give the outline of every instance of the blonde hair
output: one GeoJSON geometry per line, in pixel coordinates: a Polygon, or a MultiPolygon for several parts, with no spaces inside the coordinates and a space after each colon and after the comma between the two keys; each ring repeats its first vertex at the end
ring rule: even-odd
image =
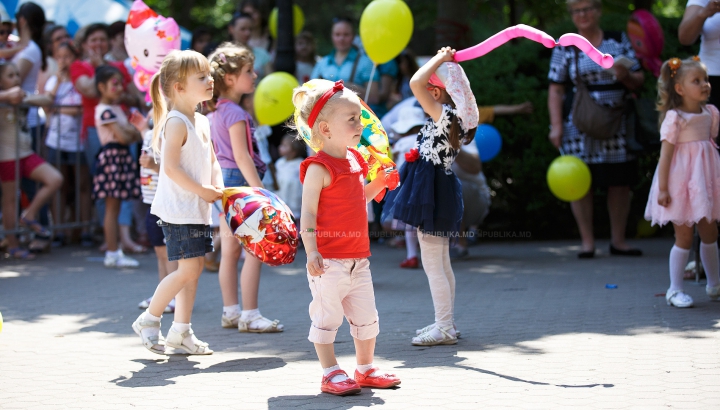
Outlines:
{"type": "Polygon", "coordinates": [[[335,109],[334,107],[342,96],[351,96],[359,99],[356,93],[348,88],[344,88],[342,93],[338,92],[331,97],[325,104],[318,115],[312,128],[308,124],[308,119],[313,108],[325,92],[333,88],[334,82],[327,80],[316,79],[302,85],[294,89],[292,100],[296,110],[295,124],[288,124],[292,128],[306,127],[310,129],[311,137],[308,143],[313,150],[318,151],[322,149],[323,142],[318,129],[318,124],[329,117],[335,109]]]}
{"type": "Polygon", "coordinates": [[[160,132],[163,128],[163,123],[167,115],[169,108],[172,108],[173,86],[177,83],[185,85],[188,77],[194,73],[203,72],[210,72],[210,66],[206,57],[196,51],[190,50],[178,51],[180,50],[174,50],[167,55],[163,61],[159,71],[153,76],[150,89],[151,97],[153,105],[153,119],[154,123],[153,136],[151,146],[154,152],[158,153],[160,150],[160,140],[159,136],[160,132]],[[166,104],[166,98],[170,104],[166,104]]]}
{"type": "Polygon", "coordinates": [[[670,62],[675,59],[666,60],[663,64],[660,71],[660,75],[658,79],[658,94],[656,104],[656,108],[659,112],[659,126],[661,126],[669,110],[674,109],[682,105],[683,101],[682,97],[675,91],[675,85],[682,80],[683,76],[694,68],[702,69],[707,75],[707,69],[705,65],[697,59],[691,58],[689,59],[681,60],[679,66],[675,72],[672,70],[670,62]]]}
{"type": "Polygon", "coordinates": [[[226,74],[238,74],[244,66],[254,64],[255,58],[253,53],[249,48],[229,42],[224,42],[209,56],[210,68],[210,72],[215,82],[214,95],[216,99],[222,93],[227,91],[227,86],[224,81],[226,74]]]}

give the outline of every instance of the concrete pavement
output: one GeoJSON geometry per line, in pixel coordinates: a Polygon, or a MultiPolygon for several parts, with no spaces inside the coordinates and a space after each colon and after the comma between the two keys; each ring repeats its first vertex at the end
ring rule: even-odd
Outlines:
{"type": "MultiPolygon", "coordinates": [[[[424,271],[396,268],[405,252],[374,244],[371,260],[381,327],[374,363],[401,376],[403,383],[397,390],[363,390],[361,395],[342,398],[319,393],[321,370],[307,335],[310,322],[306,309],[311,298],[305,275],[303,251],[294,264],[276,268],[263,267],[259,308],[266,317],[281,320],[287,330],[279,334],[244,334],[220,327],[221,301],[216,274],[202,274],[193,320],[194,332],[216,352],[211,356],[159,356],[145,350],[129,326],[140,312],[136,303],[152,294],[157,282],[155,255],[142,255],[140,270],[115,270],[103,268],[99,253],[80,248],[61,248],[30,263],[0,260],[0,309],[6,322],[0,337],[0,409],[135,408],[349,409],[381,405],[387,408],[600,408],[719,408],[717,380],[720,375],[720,303],[709,302],[702,287],[686,281],[686,290],[696,300],[696,308],[682,310],[666,306],[663,294],[668,286],[667,259],[671,243],[668,238],[633,242],[646,252],[643,258],[609,257],[606,242],[599,243],[600,254],[595,260],[578,260],[576,242],[542,242],[486,243],[470,248],[470,257],[453,265],[457,278],[456,320],[463,337],[455,346],[415,347],[409,344],[416,329],[433,322],[433,308],[424,271]],[[618,289],[605,289],[608,283],[618,285],[618,289]]],[[[347,323],[339,331],[335,348],[342,367],[350,373],[354,370],[354,350],[347,323]]],[[[164,315],[163,332],[169,328],[173,315],[164,315]]]]}

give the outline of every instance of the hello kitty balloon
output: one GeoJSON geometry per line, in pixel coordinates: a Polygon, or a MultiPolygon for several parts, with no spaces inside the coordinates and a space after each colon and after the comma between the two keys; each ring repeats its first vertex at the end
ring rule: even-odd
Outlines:
{"type": "MultiPolygon", "coordinates": [[[[131,60],[132,67],[135,69],[134,82],[138,89],[143,92],[148,92],[152,77],[160,68],[163,60],[170,51],[180,48],[181,41],[180,34],[180,28],[174,19],[160,16],[140,0],[134,0],[127,21],[124,40],[127,52],[131,60]]],[[[149,101],[149,94],[146,94],[146,101],[149,101]]]]}

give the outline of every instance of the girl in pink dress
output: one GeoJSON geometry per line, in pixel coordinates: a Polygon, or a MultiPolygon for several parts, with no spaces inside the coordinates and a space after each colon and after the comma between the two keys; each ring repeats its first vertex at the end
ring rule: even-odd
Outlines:
{"type": "Polygon", "coordinates": [[[670,252],[670,287],[666,294],[667,305],[683,308],[693,306],[693,299],[683,291],[683,275],[693,238],[693,227],[697,226],[701,241],[700,256],[707,277],[706,294],[715,301],[720,295],[720,273],[717,242],[718,232],[717,223],[720,219],[720,158],[715,140],[720,122],[720,114],[714,105],[707,104],[711,89],[705,65],[696,58],[685,60],[673,58],[663,64],[658,82],[658,108],[660,112],[662,149],[653,181],[644,217],[653,224],[663,225],[670,222],[674,225],[676,241],[670,252]]]}

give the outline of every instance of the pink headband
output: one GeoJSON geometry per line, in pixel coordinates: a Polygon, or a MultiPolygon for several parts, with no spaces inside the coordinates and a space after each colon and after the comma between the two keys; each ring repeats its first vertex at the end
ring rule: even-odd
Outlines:
{"type": "Polygon", "coordinates": [[[329,99],[335,94],[342,91],[344,88],[343,80],[338,80],[330,90],[326,91],[316,103],[311,112],[308,118],[308,126],[312,129],[317,118],[320,112],[329,99]]]}
{"type": "Polygon", "coordinates": [[[445,89],[446,87],[437,75],[438,74],[433,73],[430,78],[428,82],[432,85],[437,87],[445,89]]]}

